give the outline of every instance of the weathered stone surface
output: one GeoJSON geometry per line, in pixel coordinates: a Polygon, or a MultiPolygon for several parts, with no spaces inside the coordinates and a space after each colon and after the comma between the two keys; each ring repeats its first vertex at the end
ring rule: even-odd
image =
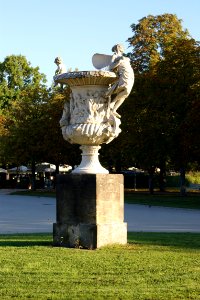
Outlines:
{"type": "MultiPolygon", "coordinates": [[[[121,123],[120,119],[115,117],[112,113],[109,106],[110,100],[104,96],[107,92],[108,86],[99,84],[93,85],[83,85],[84,81],[83,80],[82,85],[75,86],[71,86],[71,93],[70,100],[65,103],[62,117],[60,123],[62,130],[63,138],[69,142],[73,144],[88,145],[99,145],[103,143],[108,143],[118,136],[121,131],[120,127],[119,127],[121,123]]],[[[62,74],[63,77],[66,74],[62,74]]],[[[89,77],[90,79],[93,77],[89,77]]]]}
{"type": "Polygon", "coordinates": [[[120,127],[121,121],[115,114],[113,114],[110,108],[110,97],[106,96],[109,85],[113,83],[118,79],[114,72],[104,71],[80,71],[78,72],[69,72],[54,77],[55,84],[68,84],[71,90],[70,99],[64,105],[63,114],[60,123],[62,130],[63,138],[73,144],[78,144],[82,145],[82,157],[83,159],[81,165],[74,171],[77,173],[84,174],[82,173],[95,174],[102,173],[106,174],[109,172],[101,166],[98,159],[98,155],[95,151],[92,155],[93,148],[102,144],[103,143],[109,143],[118,136],[121,131],[120,127]]]}
{"type": "Polygon", "coordinates": [[[100,247],[104,245],[116,243],[125,244],[127,243],[127,225],[124,221],[124,200],[123,175],[115,174],[72,174],[68,175],[59,175],[57,178],[57,220],[54,226],[54,245],[61,246],[74,247],[79,246],[92,249],[100,247]]]}
{"type": "Polygon", "coordinates": [[[127,244],[127,223],[99,224],[66,224],[54,223],[53,230],[53,238],[54,246],[68,247],[73,248],[80,248],[95,249],[106,245],[117,244],[127,244]]]}

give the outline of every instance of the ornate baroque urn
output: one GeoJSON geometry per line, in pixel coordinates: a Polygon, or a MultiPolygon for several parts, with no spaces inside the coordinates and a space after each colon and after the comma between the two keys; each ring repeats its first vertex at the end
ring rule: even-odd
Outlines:
{"type": "Polygon", "coordinates": [[[92,174],[103,173],[107,175],[108,171],[102,167],[98,159],[98,151],[102,143],[110,143],[121,131],[119,127],[120,123],[120,119],[116,115],[110,108],[110,101],[111,97],[106,96],[109,86],[115,83],[118,78],[114,72],[105,71],[99,70],[101,71],[91,71],[69,72],[54,76],[55,83],[66,84],[70,86],[71,90],[70,100],[65,103],[62,117],[60,123],[64,139],[73,144],[81,144],[82,158],[81,164],[72,173],[87,173],[92,174]]]}

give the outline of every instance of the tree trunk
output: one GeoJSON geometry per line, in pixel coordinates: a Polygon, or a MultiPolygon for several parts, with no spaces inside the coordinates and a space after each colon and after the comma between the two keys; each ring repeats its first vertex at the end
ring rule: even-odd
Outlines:
{"type": "Polygon", "coordinates": [[[121,162],[121,157],[117,158],[117,160],[115,162],[115,169],[116,173],[121,173],[122,169],[121,162]]]}
{"type": "Polygon", "coordinates": [[[165,191],[166,177],[165,163],[163,163],[165,162],[161,163],[160,167],[159,180],[159,186],[160,192],[164,192],[165,191]]]}
{"type": "Polygon", "coordinates": [[[154,176],[155,168],[153,167],[152,166],[149,170],[149,190],[150,194],[153,194],[154,192],[154,176]]]}
{"type": "Polygon", "coordinates": [[[36,170],[36,163],[34,159],[33,159],[31,163],[32,176],[31,189],[31,190],[35,191],[36,189],[36,178],[35,174],[36,170]]]}
{"type": "Polygon", "coordinates": [[[186,193],[185,178],[185,168],[183,167],[181,167],[180,172],[180,195],[184,197],[185,195],[186,197],[186,193]]]}
{"type": "Polygon", "coordinates": [[[56,167],[55,176],[53,182],[53,187],[55,190],[56,186],[56,182],[57,176],[59,173],[59,163],[56,163],[56,167]]]}
{"type": "Polygon", "coordinates": [[[59,163],[56,163],[56,169],[55,173],[58,174],[59,174],[59,163]]]}

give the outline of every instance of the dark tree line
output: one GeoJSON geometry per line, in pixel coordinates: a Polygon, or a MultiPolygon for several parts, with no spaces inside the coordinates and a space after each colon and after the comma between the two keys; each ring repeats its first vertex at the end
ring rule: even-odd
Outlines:
{"type": "Polygon", "coordinates": [[[185,171],[191,168],[199,167],[200,157],[200,140],[199,136],[200,120],[199,100],[200,82],[200,50],[199,43],[191,38],[187,30],[182,29],[181,22],[175,15],[167,14],[157,16],[149,16],[140,20],[138,24],[131,25],[133,36],[128,39],[132,51],[127,55],[132,59],[132,64],[135,74],[135,83],[131,94],[120,109],[122,117],[122,132],[118,139],[113,142],[114,148],[109,157],[115,157],[115,162],[118,168],[125,168],[130,165],[139,167],[149,171],[151,177],[157,167],[160,169],[160,189],[163,190],[164,186],[164,178],[167,169],[173,169],[180,172],[182,177],[181,182],[184,187],[184,179],[185,171]]]}

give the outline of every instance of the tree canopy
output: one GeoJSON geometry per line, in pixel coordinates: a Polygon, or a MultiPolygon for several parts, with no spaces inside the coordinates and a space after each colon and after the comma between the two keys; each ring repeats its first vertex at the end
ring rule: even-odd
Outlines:
{"type": "Polygon", "coordinates": [[[19,55],[12,55],[6,57],[4,61],[0,65],[0,109],[6,109],[10,105],[12,101],[19,99],[21,92],[32,87],[44,85],[46,83],[46,79],[45,75],[39,72],[39,67],[35,67],[35,68],[31,66],[30,62],[28,62],[25,56],[19,55]]]}
{"type": "Polygon", "coordinates": [[[148,70],[156,65],[161,59],[165,57],[165,51],[172,49],[173,43],[179,39],[184,39],[189,38],[189,34],[187,30],[183,30],[181,23],[182,20],[178,19],[176,15],[172,14],[164,14],[155,16],[150,15],[139,20],[138,24],[132,24],[131,27],[133,33],[132,37],[128,38],[129,45],[132,47],[132,51],[128,54],[131,59],[133,63],[134,70],[137,72],[143,72],[148,70]]]}
{"type": "Polygon", "coordinates": [[[130,45],[131,51],[128,55],[131,59],[135,74],[135,83],[132,92],[130,96],[121,109],[125,122],[122,121],[122,128],[125,134],[127,156],[142,168],[150,170],[156,167],[160,168],[163,173],[166,166],[177,169],[184,168],[194,161],[200,162],[199,147],[199,141],[194,138],[199,135],[196,132],[199,125],[199,111],[196,110],[199,102],[199,64],[200,60],[199,43],[191,38],[187,30],[183,30],[180,19],[179,21],[175,15],[165,14],[157,16],[148,16],[140,20],[138,24],[131,25],[133,36],[128,39],[130,45]],[[196,125],[191,121],[195,114],[196,125]]]}
{"type": "Polygon", "coordinates": [[[44,162],[49,160],[51,163],[55,163],[57,167],[61,164],[67,164],[74,165],[78,163],[77,148],[64,141],[61,132],[59,125],[59,121],[61,117],[64,103],[69,98],[69,88],[67,87],[63,90],[59,88],[48,88],[45,84],[45,76],[39,72],[39,67],[33,68],[27,61],[25,57],[21,56],[6,57],[5,61],[1,64],[0,81],[0,101],[1,105],[0,114],[0,139],[1,143],[0,154],[0,159],[2,164],[14,164],[16,165],[27,164],[32,166],[33,178],[35,175],[35,169],[36,163],[44,162]]]}
{"type": "Polygon", "coordinates": [[[200,147],[199,133],[198,131],[200,118],[199,103],[199,81],[200,77],[199,70],[200,55],[199,48],[199,43],[190,37],[188,31],[182,29],[181,22],[175,15],[164,14],[159,16],[149,16],[140,20],[138,24],[133,24],[131,27],[133,31],[133,36],[128,39],[131,52],[127,54],[132,59],[132,64],[135,74],[135,83],[131,94],[119,109],[122,118],[122,132],[117,139],[113,141],[103,153],[105,158],[114,165],[120,168],[126,168],[132,166],[136,166],[149,171],[150,175],[155,169],[160,169],[160,187],[162,190],[163,184],[163,180],[166,169],[184,170],[194,165],[199,165],[200,159],[199,151],[200,147]]]}

